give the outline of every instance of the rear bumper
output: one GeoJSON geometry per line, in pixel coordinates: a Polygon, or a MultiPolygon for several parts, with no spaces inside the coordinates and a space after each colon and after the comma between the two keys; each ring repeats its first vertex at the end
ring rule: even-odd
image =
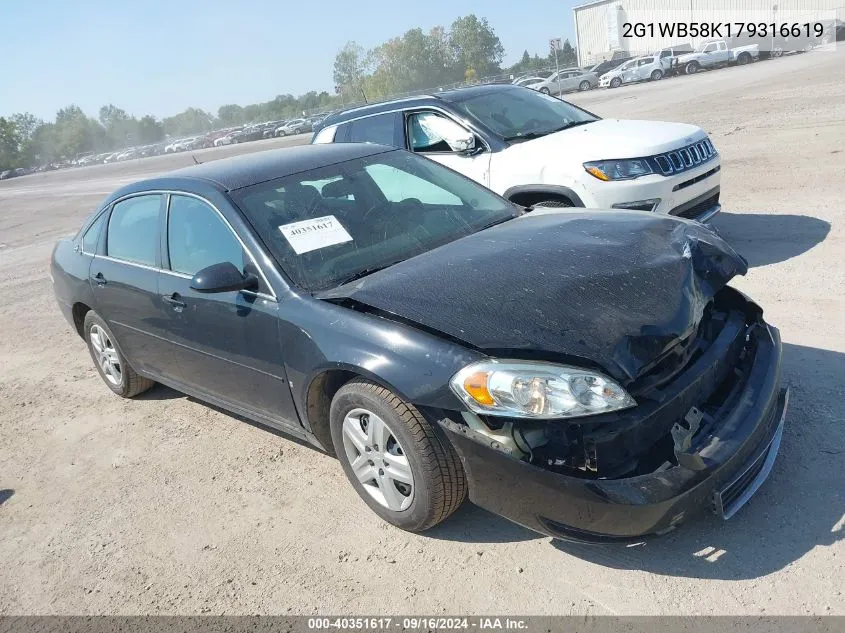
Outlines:
{"type": "Polygon", "coordinates": [[[768,325],[760,336],[756,358],[734,409],[724,417],[688,461],[691,466],[677,465],[656,473],[621,479],[582,479],[553,472],[516,459],[481,442],[448,421],[440,422],[460,456],[468,478],[470,499],[478,505],[533,530],[558,538],[591,542],[628,541],[667,532],[699,513],[713,511],[727,519],[748,501],[769,474],[780,444],[789,393],[780,387],[781,365],[781,341],[777,330],[768,325]]]}

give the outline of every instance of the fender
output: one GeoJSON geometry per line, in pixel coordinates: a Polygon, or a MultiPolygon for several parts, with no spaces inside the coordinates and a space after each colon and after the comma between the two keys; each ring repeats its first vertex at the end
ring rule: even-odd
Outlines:
{"type": "Polygon", "coordinates": [[[312,383],[325,372],[335,370],[348,371],[383,384],[405,400],[416,405],[448,409],[460,408],[460,402],[447,386],[452,376],[465,366],[487,356],[445,336],[441,337],[403,321],[378,314],[362,304],[347,307],[323,300],[303,296],[301,300],[285,301],[280,306],[280,336],[286,372],[293,399],[301,422],[307,431],[312,431],[307,410],[307,395],[312,383]],[[429,367],[424,376],[419,373],[422,366],[429,367]]]}
{"type": "Polygon", "coordinates": [[[503,197],[509,200],[515,195],[528,193],[533,194],[541,193],[558,195],[567,197],[576,207],[585,207],[584,203],[578,195],[571,189],[565,186],[545,184],[537,184],[535,185],[520,185],[511,187],[502,194],[503,197]]]}

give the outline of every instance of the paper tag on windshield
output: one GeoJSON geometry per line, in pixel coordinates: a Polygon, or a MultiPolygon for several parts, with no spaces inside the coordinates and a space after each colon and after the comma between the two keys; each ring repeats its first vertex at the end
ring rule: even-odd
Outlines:
{"type": "Polygon", "coordinates": [[[352,237],[333,215],[321,217],[279,226],[279,229],[294,250],[296,254],[302,254],[330,246],[352,241],[352,237]]]}

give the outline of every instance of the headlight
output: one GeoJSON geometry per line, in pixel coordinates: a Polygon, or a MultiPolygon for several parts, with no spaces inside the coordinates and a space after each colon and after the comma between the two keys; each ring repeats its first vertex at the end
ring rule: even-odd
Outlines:
{"type": "Polygon", "coordinates": [[[654,173],[647,160],[643,159],[623,159],[619,160],[608,160],[588,162],[583,164],[586,171],[595,177],[604,181],[633,179],[642,176],[654,173]]]}
{"type": "Polygon", "coordinates": [[[450,381],[451,388],[472,411],[483,414],[512,417],[545,419],[552,418],[569,418],[593,415],[635,406],[636,402],[613,380],[597,372],[568,366],[539,362],[523,362],[490,361],[471,364],[460,371],[450,381]]]}

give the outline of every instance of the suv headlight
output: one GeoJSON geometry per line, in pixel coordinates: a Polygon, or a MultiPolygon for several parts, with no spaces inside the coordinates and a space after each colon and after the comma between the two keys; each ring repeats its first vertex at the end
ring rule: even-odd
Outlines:
{"type": "Polygon", "coordinates": [[[593,415],[636,406],[636,402],[615,381],[595,371],[543,362],[529,362],[485,361],[472,364],[459,371],[450,381],[451,388],[472,411],[482,414],[512,417],[544,419],[555,418],[571,418],[593,415]]]}
{"type": "Polygon", "coordinates": [[[646,159],[621,159],[617,160],[592,161],[583,164],[586,171],[595,177],[603,181],[633,179],[642,176],[654,173],[651,167],[646,159]]]}

